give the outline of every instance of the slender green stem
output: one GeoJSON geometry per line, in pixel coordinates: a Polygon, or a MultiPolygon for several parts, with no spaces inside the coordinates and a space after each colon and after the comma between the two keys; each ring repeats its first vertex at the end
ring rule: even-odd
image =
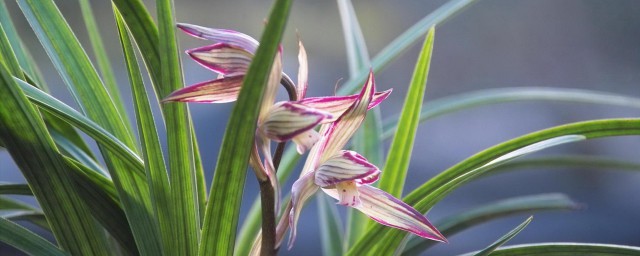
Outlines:
{"type": "Polygon", "coordinates": [[[263,180],[259,180],[261,198],[262,216],[263,221],[262,226],[263,235],[261,243],[261,250],[260,255],[267,256],[276,255],[276,251],[275,247],[276,243],[276,222],[275,205],[274,198],[275,196],[274,189],[269,179],[265,179],[263,180]]]}

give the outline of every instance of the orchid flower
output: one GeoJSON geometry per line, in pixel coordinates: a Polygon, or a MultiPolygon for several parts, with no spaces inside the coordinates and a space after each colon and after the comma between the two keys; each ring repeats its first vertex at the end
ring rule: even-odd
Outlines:
{"type": "MultiPolygon", "coordinates": [[[[195,25],[181,23],[177,26],[188,34],[197,38],[215,41],[215,44],[188,50],[185,52],[199,64],[219,74],[217,79],[203,82],[183,88],[172,93],[162,101],[170,101],[210,103],[224,103],[231,102],[236,100],[245,74],[257,48],[258,42],[248,35],[231,30],[208,28],[195,25]]],[[[279,142],[291,140],[297,145],[297,151],[302,154],[312,147],[319,138],[319,134],[313,129],[316,125],[335,121],[355,99],[357,95],[343,96],[305,98],[308,82],[308,68],[306,50],[299,40],[299,65],[297,86],[295,84],[296,101],[277,102],[273,107],[269,107],[275,96],[275,87],[264,95],[270,99],[264,100],[262,111],[266,111],[270,114],[263,117],[260,129],[261,134],[272,140],[279,142]]],[[[370,108],[374,107],[388,96],[391,90],[376,94],[370,108]]],[[[292,84],[291,80],[286,74],[282,73],[282,81],[292,84]]]]}
{"type": "Polygon", "coordinates": [[[381,224],[410,232],[419,236],[437,241],[446,242],[445,238],[420,212],[389,194],[370,185],[377,180],[381,172],[376,166],[370,163],[362,156],[355,152],[342,149],[364,120],[367,111],[371,105],[379,104],[374,96],[375,86],[373,74],[370,73],[367,81],[361,91],[343,113],[332,123],[324,125],[321,129],[321,139],[312,149],[308,157],[300,177],[294,184],[292,190],[292,207],[289,214],[289,220],[291,228],[289,247],[293,245],[296,235],[296,225],[302,208],[306,200],[316,192],[319,188],[328,195],[338,200],[338,204],[355,208],[381,224]]]}

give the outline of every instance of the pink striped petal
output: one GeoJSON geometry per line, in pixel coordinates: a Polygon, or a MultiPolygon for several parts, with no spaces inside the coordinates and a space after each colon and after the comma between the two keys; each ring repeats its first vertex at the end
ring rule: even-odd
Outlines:
{"type": "Polygon", "coordinates": [[[371,102],[375,89],[375,83],[372,71],[369,76],[358,96],[342,115],[325,130],[319,143],[320,151],[318,163],[322,163],[331,157],[344,147],[348,141],[359,127],[365,118],[369,103],[371,102]]]}
{"type": "Polygon", "coordinates": [[[170,102],[174,101],[181,102],[216,103],[224,103],[231,102],[236,100],[243,81],[243,76],[234,76],[230,77],[226,77],[205,82],[185,87],[175,91],[162,100],[162,102],[170,102]]]}
{"type": "MultiPolygon", "coordinates": [[[[355,208],[367,215],[372,219],[381,224],[402,230],[410,232],[421,237],[441,242],[447,242],[446,238],[430,223],[428,219],[412,207],[398,199],[387,193],[374,187],[367,185],[363,185],[358,188],[360,195],[361,204],[355,208]]],[[[338,192],[334,189],[323,189],[326,193],[339,200],[338,192]]]]}
{"type": "Polygon", "coordinates": [[[258,46],[258,41],[251,37],[247,35],[233,30],[221,29],[209,28],[191,24],[183,23],[178,23],[177,26],[186,33],[197,38],[211,40],[217,42],[226,43],[237,46],[246,50],[251,53],[255,53],[258,46]]]}
{"type": "Polygon", "coordinates": [[[258,121],[258,123],[264,123],[264,122],[268,116],[269,111],[274,103],[277,92],[278,86],[281,80],[282,74],[282,48],[280,47],[274,59],[271,71],[270,72],[266,87],[264,90],[261,105],[258,121]]]}
{"type": "Polygon", "coordinates": [[[223,43],[215,44],[188,50],[185,52],[198,63],[207,68],[225,76],[232,76],[241,74],[245,74],[253,58],[253,54],[239,47],[223,43]]]}
{"type": "Polygon", "coordinates": [[[298,82],[296,87],[297,99],[304,99],[308,85],[308,65],[307,54],[305,49],[301,41],[299,39],[299,50],[298,59],[299,63],[298,78],[298,82]]]}
{"type": "Polygon", "coordinates": [[[292,138],[312,129],[324,119],[327,118],[332,118],[331,114],[323,111],[319,111],[301,104],[286,101],[277,103],[271,107],[264,122],[260,126],[262,132],[269,138],[278,142],[282,142],[292,139],[292,138]]]}
{"type": "MultiPolygon", "coordinates": [[[[332,113],[336,118],[342,115],[353,102],[357,99],[359,95],[355,94],[354,95],[344,96],[315,97],[310,97],[301,100],[298,102],[314,108],[332,113]]],[[[368,109],[371,109],[379,104],[383,101],[389,96],[393,89],[391,89],[384,91],[375,93],[372,100],[369,104],[368,109]]],[[[334,122],[335,120],[324,120],[327,122],[334,122]]]]}
{"type": "Polygon", "coordinates": [[[314,182],[314,177],[313,173],[309,173],[303,176],[295,182],[294,182],[291,193],[291,199],[292,207],[289,214],[289,219],[291,230],[288,245],[290,250],[296,237],[297,231],[296,227],[299,217],[300,213],[305,202],[317,191],[318,187],[314,182]]]}
{"type": "Polygon", "coordinates": [[[330,158],[315,170],[315,183],[321,187],[325,187],[335,185],[342,182],[351,181],[357,182],[359,184],[369,184],[375,182],[378,178],[381,172],[376,166],[368,162],[366,158],[353,151],[345,150],[341,150],[339,153],[330,158]]]}

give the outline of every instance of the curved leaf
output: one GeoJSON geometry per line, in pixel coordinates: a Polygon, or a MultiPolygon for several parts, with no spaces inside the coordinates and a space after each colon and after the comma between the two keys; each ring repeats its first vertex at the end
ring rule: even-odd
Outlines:
{"type": "Polygon", "coordinates": [[[509,232],[490,245],[486,248],[478,252],[473,254],[475,256],[488,256],[499,247],[501,246],[510,240],[518,234],[532,221],[533,217],[533,216],[528,217],[525,221],[509,232]]]}
{"type": "MultiPolygon", "coordinates": [[[[530,147],[544,145],[545,140],[567,136],[583,136],[588,139],[613,136],[634,135],[640,134],[640,119],[606,119],[569,124],[555,127],[525,135],[497,145],[468,158],[436,176],[412,192],[404,198],[405,202],[414,206],[419,212],[426,212],[435,204],[456,188],[472,180],[488,171],[497,164],[496,159],[508,160],[502,156],[518,150],[530,151],[537,149],[530,147]]],[[[405,234],[395,230],[385,230],[380,226],[374,226],[348,253],[356,256],[367,251],[370,244],[377,244],[378,252],[393,251],[401,242],[405,234]]]]}
{"type": "Polygon", "coordinates": [[[23,227],[12,222],[4,218],[0,217],[0,241],[8,244],[30,255],[43,255],[62,256],[69,255],[41,237],[23,227]]]}
{"type": "Polygon", "coordinates": [[[491,255],[494,256],[520,256],[518,255],[534,256],[538,255],[543,256],[566,256],[579,255],[602,256],[623,256],[640,255],[640,247],[625,246],[621,245],[588,243],[540,243],[536,244],[525,244],[506,247],[494,251],[491,255]]]}

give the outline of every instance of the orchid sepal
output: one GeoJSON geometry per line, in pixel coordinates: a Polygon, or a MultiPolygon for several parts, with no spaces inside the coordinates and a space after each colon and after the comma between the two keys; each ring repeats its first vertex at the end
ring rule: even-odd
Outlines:
{"type": "Polygon", "coordinates": [[[315,170],[315,182],[318,186],[323,187],[334,186],[341,182],[354,181],[358,184],[370,184],[377,181],[381,172],[376,166],[368,162],[366,158],[353,151],[343,150],[337,154],[330,158],[315,170]]]}
{"type": "Polygon", "coordinates": [[[313,128],[325,119],[330,119],[334,117],[329,113],[311,108],[301,104],[286,101],[277,103],[269,110],[266,118],[260,127],[261,131],[269,138],[277,142],[281,142],[289,140],[313,128]]]}
{"type": "MultiPolygon", "coordinates": [[[[352,94],[354,95],[342,96],[311,97],[297,101],[302,104],[304,104],[310,107],[332,113],[336,118],[342,115],[351,104],[358,98],[358,94],[352,94]]],[[[368,106],[368,110],[372,109],[381,103],[389,96],[393,89],[391,89],[384,91],[375,93],[371,101],[368,106]]],[[[336,119],[330,120],[325,120],[325,122],[334,122],[336,119]]]]}
{"type": "Polygon", "coordinates": [[[210,103],[223,103],[232,102],[236,100],[240,90],[244,76],[229,76],[192,85],[182,88],[173,92],[162,100],[162,102],[187,102],[210,103]]]}
{"type": "Polygon", "coordinates": [[[206,68],[225,76],[241,75],[245,74],[253,58],[253,54],[246,50],[237,46],[224,43],[216,43],[216,44],[199,47],[188,50],[186,52],[189,56],[199,64],[206,68]]]}
{"type": "Polygon", "coordinates": [[[259,44],[257,40],[250,36],[240,32],[232,30],[224,29],[207,28],[207,27],[184,23],[178,23],[177,26],[179,28],[184,32],[196,38],[205,39],[217,42],[230,44],[235,45],[244,49],[254,54],[259,44]]]}

